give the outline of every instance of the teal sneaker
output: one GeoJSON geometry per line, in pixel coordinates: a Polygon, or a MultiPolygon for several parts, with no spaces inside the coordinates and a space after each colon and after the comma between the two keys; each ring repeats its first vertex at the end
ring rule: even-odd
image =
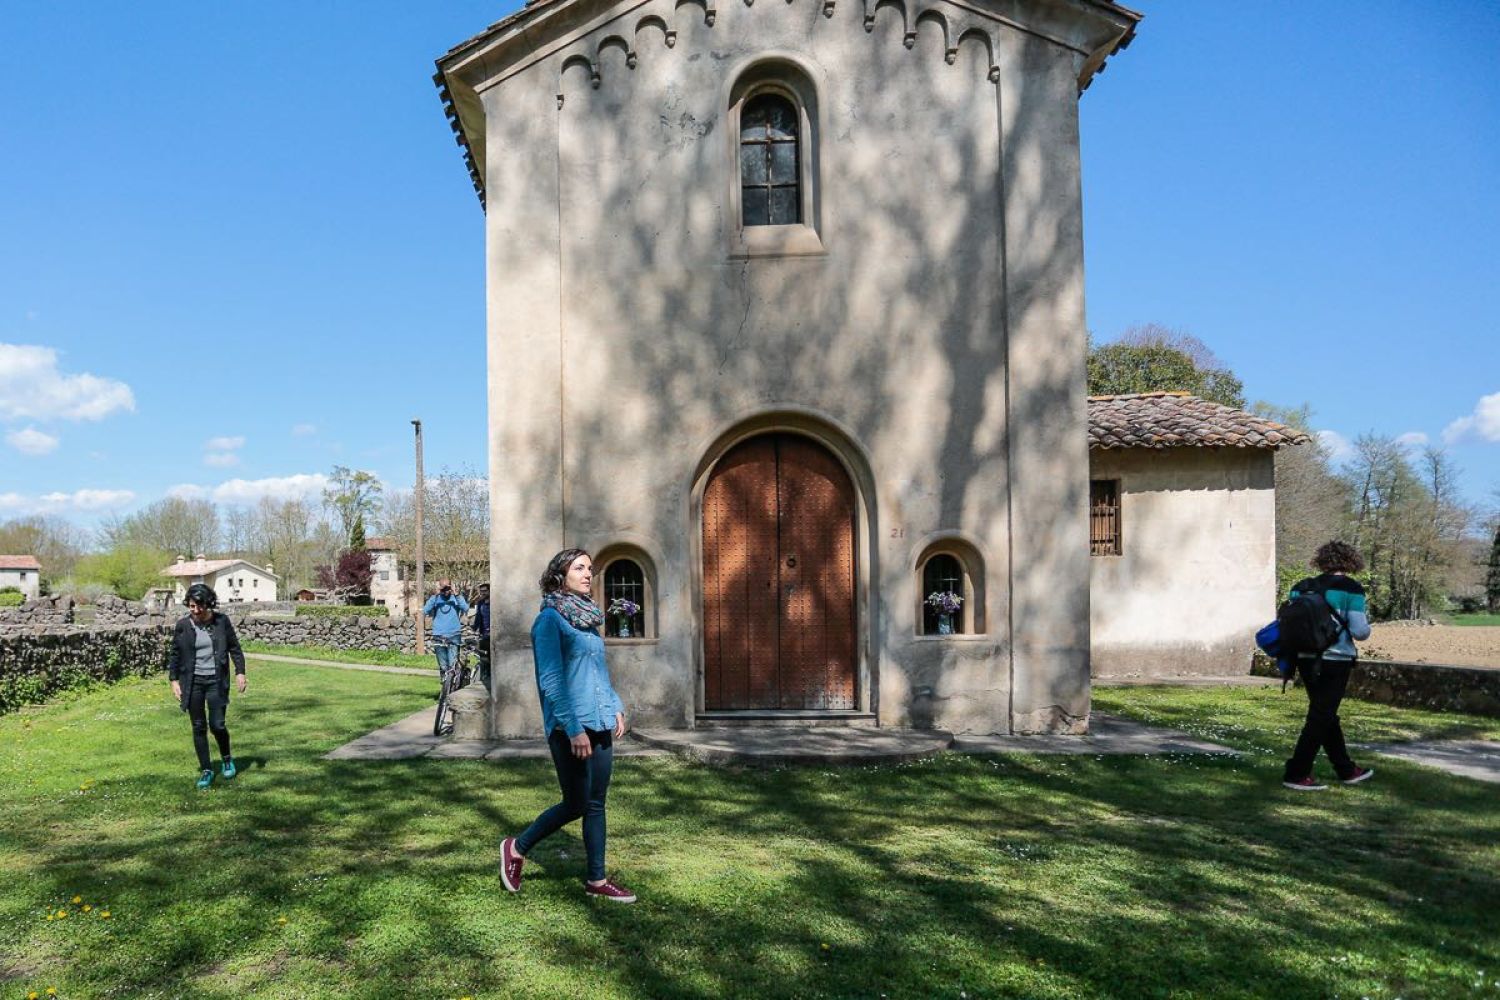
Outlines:
{"type": "Polygon", "coordinates": [[[210,768],[202,771],[196,783],[197,790],[208,790],[214,781],[214,773],[210,768]]]}
{"type": "Polygon", "coordinates": [[[225,757],[222,761],[222,775],[226,780],[234,778],[238,772],[234,761],[232,757],[225,757]]]}

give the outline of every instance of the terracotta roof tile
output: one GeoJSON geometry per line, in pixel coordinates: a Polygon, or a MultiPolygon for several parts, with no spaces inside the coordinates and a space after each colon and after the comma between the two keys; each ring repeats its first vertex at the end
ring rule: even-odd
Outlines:
{"type": "Polygon", "coordinates": [[[1201,447],[1221,447],[1274,449],[1306,443],[1311,438],[1306,433],[1248,412],[1199,398],[1184,392],[1155,392],[1136,394],[1088,397],[1090,449],[1201,447]]]}
{"type": "Polygon", "coordinates": [[[41,566],[34,555],[0,555],[0,569],[13,570],[40,570],[41,566]]]}

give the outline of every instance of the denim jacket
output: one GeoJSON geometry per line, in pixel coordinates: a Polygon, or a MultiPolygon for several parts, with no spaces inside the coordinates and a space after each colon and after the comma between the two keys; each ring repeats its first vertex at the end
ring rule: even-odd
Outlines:
{"type": "Polygon", "coordinates": [[[561,727],[571,739],[586,729],[607,730],[614,726],[616,713],[623,713],[623,704],[613,689],[605,662],[603,640],[596,631],[575,629],[555,608],[544,608],[537,616],[531,630],[536,676],[545,730],[548,734],[561,727]]]}

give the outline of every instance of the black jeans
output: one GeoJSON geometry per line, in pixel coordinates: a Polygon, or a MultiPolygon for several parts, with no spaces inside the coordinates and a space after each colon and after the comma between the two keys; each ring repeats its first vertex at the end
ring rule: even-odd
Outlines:
{"type": "Polygon", "coordinates": [[[612,771],[612,731],[585,730],[593,747],[591,756],[583,761],[573,756],[569,738],[559,727],[549,735],[549,745],[563,796],[562,801],[543,812],[516,840],[515,850],[524,856],[539,842],[573,820],[582,817],[582,833],[587,859],[587,877],[591,882],[605,879],[606,816],[605,804],[612,771]]]}
{"type": "Polygon", "coordinates": [[[189,680],[192,686],[189,694],[188,711],[192,723],[193,741],[201,770],[211,770],[207,732],[212,731],[222,757],[230,757],[230,739],[225,723],[225,713],[227,701],[216,678],[209,678],[206,682],[196,677],[189,680]]]}
{"type": "Polygon", "coordinates": [[[1319,750],[1323,749],[1340,780],[1346,779],[1354,773],[1356,766],[1349,755],[1337,711],[1345,693],[1353,663],[1348,661],[1324,659],[1315,679],[1309,682],[1304,673],[1304,685],[1309,701],[1307,716],[1292,756],[1286,763],[1285,780],[1296,781],[1310,776],[1319,750]]]}

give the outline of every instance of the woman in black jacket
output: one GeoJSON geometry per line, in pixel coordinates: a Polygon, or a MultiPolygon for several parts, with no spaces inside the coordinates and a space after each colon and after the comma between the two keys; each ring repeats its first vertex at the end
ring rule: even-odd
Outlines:
{"type": "Polygon", "coordinates": [[[168,654],[168,670],[173,694],[190,717],[200,772],[196,785],[199,790],[209,789],[214,779],[206,733],[213,732],[222,758],[222,774],[225,779],[234,778],[236,771],[225,721],[225,712],[229,699],[229,666],[232,659],[238,691],[244,693],[247,687],[245,661],[234,627],[227,616],[216,611],[217,597],[212,588],[200,583],[189,588],[185,599],[189,614],[177,622],[168,654]]]}

